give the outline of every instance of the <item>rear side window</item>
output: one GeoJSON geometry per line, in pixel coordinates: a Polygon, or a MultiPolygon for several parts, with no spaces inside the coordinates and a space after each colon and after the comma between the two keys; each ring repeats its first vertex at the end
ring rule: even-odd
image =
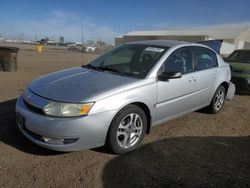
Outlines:
{"type": "Polygon", "coordinates": [[[195,47],[195,52],[196,68],[198,70],[203,70],[215,67],[219,66],[218,65],[218,63],[216,53],[206,48],[200,47],[195,47]]]}

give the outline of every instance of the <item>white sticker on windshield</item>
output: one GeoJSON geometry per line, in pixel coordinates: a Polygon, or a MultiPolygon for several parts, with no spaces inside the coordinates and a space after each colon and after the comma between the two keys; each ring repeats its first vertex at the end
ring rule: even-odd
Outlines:
{"type": "Polygon", "coordinates": [[[144,50],[147,51],[156,52],[160,52],[160,53],[164,51],[164,49],[160,48],[152,47],[148,47],[144,50]]]}

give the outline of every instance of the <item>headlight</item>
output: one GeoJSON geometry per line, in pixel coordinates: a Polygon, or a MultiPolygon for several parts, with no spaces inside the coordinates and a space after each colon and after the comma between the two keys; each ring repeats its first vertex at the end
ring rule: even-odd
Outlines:
{"type": "Polygon", "coordinates": [[[43,107],[43,111],[46,115],[62,117],[73,117],[87,115],[89,112],[94,103],[75,104],[67,103],[53,102],[49,102],[48,104],[43,107]]]}

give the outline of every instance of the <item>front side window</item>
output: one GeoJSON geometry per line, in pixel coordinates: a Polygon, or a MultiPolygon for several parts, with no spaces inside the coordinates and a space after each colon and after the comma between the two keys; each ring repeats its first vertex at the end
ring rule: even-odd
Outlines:
{"type": "Polygon", "coordinates": [[[198,70],[202,70],[212,68],[218,66],[217,57],[215,53],[210,50],[206,48],[200,47],[195,47],[195,53],[196,65],[196,69],[198,70]]]}
{"type": "Polygon", "coordinates": [[[190,48],[184,47],[173,52],[167,59],[163,65],[163,71],[166,72],[180,72],[183,74],[193,72],[193,66],[192,49],[190,48]]]}
{"type": "Polygon", "coordinates": [[[168,48],[166,47],[152,46],[137,44],[126,44],[121,46],[120,46],[94,60],[88,65],[86,67],[94,68],[101,71],[107,71],[111,73],[118,74],[125,76],[129,76],[137,78],[145,78],[149,72],[162,55],[165,53],[168,48]]]}

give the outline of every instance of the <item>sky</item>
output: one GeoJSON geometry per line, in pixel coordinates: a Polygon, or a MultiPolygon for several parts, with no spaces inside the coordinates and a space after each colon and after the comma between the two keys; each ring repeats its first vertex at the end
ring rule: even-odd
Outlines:
{"type": "Polygon", "coordinates": [[[81,41],[81,28],[83,28],[83,40],[100,40],[113,43],[115,37],[131,31],[140,30],[186,29],[204,27],[229,27],[238,26],[236,27],[250,26],[250,0],[164,0],[87,0],[31,0],[0,0],[0,37],[18,38],[22,37],[29,40],[39,40],[45,37],[54,37],[57,41],[60,36],[64,36],[66,41],[81,41]]]}

